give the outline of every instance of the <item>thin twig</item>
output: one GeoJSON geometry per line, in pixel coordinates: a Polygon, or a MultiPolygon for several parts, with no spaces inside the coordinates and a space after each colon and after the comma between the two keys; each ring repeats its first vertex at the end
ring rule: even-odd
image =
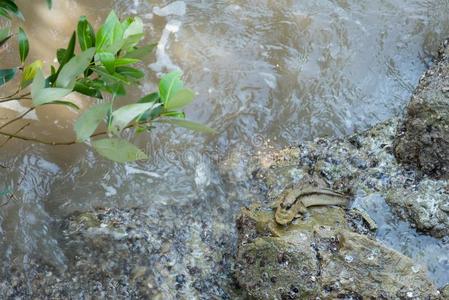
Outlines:
{"type": "Polygon", "coordinates": [[[8,96],[4,97],[0,97],[1,100],[10,98],[16,96],[20,91],[20,86],[14,93],[8,96]]]}
{"type": "MultiPolygon", "coordinates": [[[[30,124],[29,122],[25,124],[14,133],[17,134],[25,128],[31,124],[31,122],[30,124]]],[[[12,139],[12,137],[8,137],[1,145],[0,143],[0,148],[2,147],[8,142],[12,139]]]]}
{"type": "Polygon", "coordinates": [[[9,102],[9,101],[22,100],[30,100],[32,99],[28,96],[32,95],[29,93],[25,93],[27,94],[23,94],[16,97],[10,98],[8,98],[0,100],[0,103],[9,102]]]}
{"type": "MultiPolygon", "coordinates": [[[[26,141],[34,142],[47,145],[58,146],[64,146],[73,145],[77,143],[77,141],[75,140],[65,142],[61,142],[47,141],[36,138],[23,136],[16,134],[12,134],[4,132],[0,132],[0,135],[3,135],[9,137],[10,139],[14,138],[26,141]]],[[[105,131],[97,133],[96,133],[91,136],[91,137],[95,137],[103,135],[105,135],[108,133],[105,131]]]]}
{"type": "Polygon", "coordinates": [[[17,121],[21,119],[29,113],[35,109],[35,107],[33,107],[29,109],[22,114],[11,120],[7,122],[1,126],[0,125],[0,130],[13,123],[16,121],[17,121]]]}
{"type": "Polygon", "coordinates": [[[8,198],[4,203],[0,204],[0,208],[7,205],[11,200],[12,199],[18,201],[17,197],[15,195],[16,191],[17,193],[18,188],[22,183],[26,175],[26,171],[25,171],[22,176],[18,183],[16,185],[13,191],[10,193],[9,194],[8,198]]]}
{"type": "MultiPolygon", "coordinates": [[[[2,132],[0,130],[0,135],[6,136],[10,138],[10,139],[14,138],[26,141],[34,142],[46,145],[57,146],[67,146],[77,144],[75,143],[79,143],[75,140],[65,142],[61,142],[47,141],[36,138],[18,135],[17,133],[11,134],[12,133],[2,132]]],[[[108,132],[106,131],[100,131],[102,132],[95,133],[90,136],[90,138],[98,137],[99,136],[108,134],[108,132]]],[[[124,129],[128,129],[134,127],[134,124],[132,124],[124,128],[124,129]]],[[[140,123],[143,124],[150,124],[150,122],[146,122],[144,123],[140,123]]]]}
{"type": "Polygon", "coordinates": [[[10,200],[15,197],[14,194],[10,194],[7,200],[4,202],[0,204],[0,208],[5,206],[9,204],[10,200]]]}

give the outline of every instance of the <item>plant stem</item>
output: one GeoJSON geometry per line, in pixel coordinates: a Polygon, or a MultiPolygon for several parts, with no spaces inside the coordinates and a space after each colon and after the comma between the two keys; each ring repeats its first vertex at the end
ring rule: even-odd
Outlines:
{"type": "MultiPolygon", "coordinates": [[[[15,134],[17,134],[25,128],[31,124],[32,123],[27,123],[24,125],[15,132],[15,134]]],[[[0,148],[2,147],[12,139],[12,137],[8,137],[1,145],[0,143],[0,148]]]]}
{"type": "MultiPolygon", "coordinates": [[[[6,136],[10,139],[14,138],[26,141],[34,142],[47,145],[58,146],[64,146],[73,145],[77,143],[77,141],[75,140],[65,142],[61,142],[47,141],[36,138],[18,135],[17,133],[13,134],[5,132],[0,131],[0,135],[6,136]]],[[[107,131],[101,131],[90,136],[92,137],[90,138],[108,134],[107,133],[107,131]]]]}
{"type": "Polygon", "coordinates": [[[13,123],[16,121],[20,120],[21,119],[29,113],[35,109],[35,107],[32,107],[22,114],[11,120],[0,126],[0,130],[13,123]]]}
{"type": "Polygon", "coordinates": [[[28,100],[32,98],[28,97],[28,96],[32,95],[29,93],[25,93],[27,94],[23,94],[16,97],[12,96],[12,99],[11,97],[9,98],[5,98],[0,100],[0,104],[1,103],[12,101],[19,100],[28,99],[28,100]]]}
{"type": "MultiPolygon", "coordinates": [[[[26,141],[34,142],[46,145],[57,146],[67,146],[77,144],[75,143],[79,143],[75,140],[63,142],[58,142],[42,140],[37,138],[30,137],[18,135],[18,132],[22,130],[25,127],[29,125],[29,123],[17,132],[13,134],[5,132],[0,131],[0,135],[2,135],[8,137],[8,141],[14,138],[26,141]]],[[[108,134],[108,131],[100,131],[102,132],[98,132],[91,135],[90,138],[98,137],[99,136],[108,134]]],[[[134,127],[134,125],[129,125],[124,129],[128,129],[134,127]]],[[[150,124],[150,122],[146,122],[144,123],[140,123],[143,124],[150,124]]],[[[0,146],[0,147],[4,145],[0,145],[0,146]]]]}
{"type": "Polygon", "coordinates": [[[20,88],[18,88],[14,93],[8,96],[4,97],[0,97],[0,100],[11,98],[15,96],[20,92],[20,88]]]}

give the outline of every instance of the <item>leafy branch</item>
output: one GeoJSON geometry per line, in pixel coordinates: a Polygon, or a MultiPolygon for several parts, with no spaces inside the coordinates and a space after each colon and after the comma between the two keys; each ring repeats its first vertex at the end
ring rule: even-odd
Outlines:
{"type": "MultiPolygon", "coordinates": [[[[0,128],[0,134],[9,139],[17,139],[49,145],[71,145],[88,141],[99,154],[109,159],[119,162],[127,162],[147,158],[146,154],[136,146],[121,137],[124,129],[133,128],[136,134],[152,130],[155,123],[167,123],[206,133],[213,133],[213,130],[200,124],[185,120],[185,115],[182,109],[194,100],[195,95],[192,90],[185,88],[181,79],[182,73],[177,71],[164,75],[159,82],[158,90],[143,97],[132,103],[116,107],[115,97],[126,95],[127,88],[137,86],[144,77],[143,71],[135,66],[154,49],[155,44],[139,45],[144,36],[143,22],[138,16],[120,21],[113,10],[96,33],[86,17],[80,18],[76,29],[73,33],[67,47],[56,51],[58,66],[50,66],[51,73],[46,76],[43,72],[43,63],[40,59],[30,64],[25,64],[29,51],[29,42],[25,32],[20,27],[17,36],[19,45],[20,67],[0,70],[0,86],[10,81],[21,73],[20,85],[13,94],[0,98],[0,103],[11,101],[31,100],[31,107],[24,113],[4,123],[0,128]],[[63,105],[79,111],[78,106],[67,97],[72,93],[79,93],[95,100],[89,109],[82,113],[74,125],[77,140],[69,141],[48,141],[37,138],[24,136],[19,132],[11,133],[1,130],[20,120],[37,107],[50,104],[63,105]],[[98,126],[105,124],[106,130],[97,132],[98,126]],[[81,53],[75,53],[77,39],[81,53]],[[106,136],[101,139],[96,139],[101,136],[106,136]]],[[[10,39],[9,30],[2,30],[0,32],[0,44],[5,43],[10,39]]],[[[20,12],[10,5],[10,13],[20,17],[20,12]]],[[[1,4],[12,2],[8,0],[0,0],[0,15],[4,16],[1,4]]],[[[51,7],[51,1],[47,2],[51,7]]]]}

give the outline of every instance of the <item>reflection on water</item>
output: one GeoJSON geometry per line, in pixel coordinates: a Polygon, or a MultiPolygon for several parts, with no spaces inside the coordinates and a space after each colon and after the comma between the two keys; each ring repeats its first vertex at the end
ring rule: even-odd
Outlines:
{"type": "MultiPolygon", "coordinates": [[[[123,166],[104,161],[83,146],[53,148],[19,142],[11,143],[0,152],[1,163],[10,167],[9,171],[1,170],[2,184],[16,181],[24,174],[24,183],[19,187],[18,199],[0,211],[1,253],[5,273],[10,262],[26,268],[30,256],[43,256],[63,270],[66,264],[65,255],[56,242],[59,233],[49,230],[49,224],[76,210],[86,210],[99,206],[144,206],[157,211],[172,205],[183,205],[182,214],[205,218],[207,222],[227,227],[232,236],[235,213],[242,204],[249,203],[253,197],[247,183],[246,162],[261,145],[260,136],[270,140],[270,146],[278,148],[318,136],[335,135],[340,136],[388,118],[402,110],[425,67],[426,54],[434,53],[439,43],[449,32],[449,1],[395,0],[370,1],[366,0],[301,1],[279,0],[177,1],[168,8],[169,1],[121,0],[110,1],[66,0],[55,1],[55,9],[50,12],[38,1],[20,0],[26,17],[25,29],[29,32],[33,58],[44,57],[47,63],[54,61],[54,49],[65,46],[79,15],[86,14],[97,26],[106,15],[111,5],[122,15],[137,14],[143,18],[150,40],[159,42],[156,54],[145,62],[148,67],[147,76],[140,89],[129,93],[135,98],[152,90],[158,74],[177,68],[183,69],[188,85],[198,92],[198,100],[185,111],[191,119],[203,122],[218,130],[218,136],[202,136],[171,127],[158,128],[151,135],[137,139],[151,156],[150,161],[123,166]]],[[[44,126],[27,128],[26,134],[40,133],[47,139],[71,136],[70,123],[76,114],[56,106],[37,110],[37,116],[44,126]]],[[[0,62],[2,66],[18,63],[13,46],[4,52],[11,60],[0,62]]],[[[384,240],[395,236],[393,231],[385,232],[384,240]]],[[[398,250],[411,255],[410,250],[405,246],[398,250]]],[[[442,276],[440,269],[432,270],[436,276],[442,276]]],[[[11,107],[7,111],[10,115],[18,107],[11,107]]],[[[190,230],[189,224],[185,224],[185,232],[190,230]]],[[[165,226],[175,226],[169,222],[165,226]]]]}

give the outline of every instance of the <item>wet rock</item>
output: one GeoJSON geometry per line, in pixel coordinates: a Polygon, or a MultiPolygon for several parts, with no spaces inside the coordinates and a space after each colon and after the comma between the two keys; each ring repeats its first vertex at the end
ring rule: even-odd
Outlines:
{"type": "Polygon", "coordinates": [[[333,189],[352,195],[354,200],[375,194],[385,199],[398,215],[409,221],[419,230],[440,238],[449,236],[449,211],[446,206],[449,201],[449,192],[447,180],[436,180],[416,171],[405,168],[397,162],[392,151],[398,118],[393,118],[364,132],[358,133],[343,139],[334,140],[330,139],[325,143],[320,140],[305,143],[296,148],[288,148],[279,152],[272,153],[270,158],[265,153],[262,158],[265,164],[259,163],[253,168],[258,170],[255,178],[261,178],[258,182],[262,190],[267,190],[268,202],[272,202],[288,184],[297,183],[308,174],[319,175],[324,178],[333,189]]]}
{"type": "Polygon", "coordinates": [[[396,157],[401,163],[412,166],[435,178],[449,178],[449,65],[449,49],[443,48],[440,52],[440,61],[428,70],[422,78],[406,110],[405,115],[398,128],[394,146],[394,150],[396,157]]]}
{"type": "Polygon", "coordinates": [[[270,299],[290,297],[296,295],[305,297],[310,296],[317,295],[318,289],[317,284],[310,279],[317,275],[319,271],[316,261],[316,255],[310,248],[310,243],[297,243],[279,238],[259,238],[250,243],[241,246],[239,250],[238,262],[240,263],[237,275],[241,284],[249,291],[250,295],[259,299],[270,299]]]}
{"type": "Polygon", "coordinates": [[[236,276],[241,286],[245,288],[250,296],[259,299],[433,299],[439,299],[439,293],[426,276],[426,271],[416,267],[411,259],[387,248],[369,237],[350,231],[349,225],[344,222],[344,211],[339,208],[331,207],[311,209],[311,216],[305,220],[297,220],[289,226],[280,226],[275,223],[273,212],[257,206],[243,210],[237,222],[239,233],[239,242],[236,269],[236,276]]]}
{"type": "Polygon", "coordinates": [[[323,287],[323,298],[339,299],[343,295],[350,295],[354,298],[365,299],[438,299],[439,293],[427,278],[426,271],[417,267],[411,259],[383,246],[379,243],[365,236],[347,231],[339,231],[336,236],[338,242],[337,251],[320,251],[321,263],[321,283],[323,287]]]}
{"type": "Polygon", "coordinates": [[[447,183],[441,180],[438,181],[425,178],[410,187],[398,186],[386,192],[386,201],[395,208],[398,214],[412,221],[418,230],[431,233],[435,237],[443,238],[449,236],[449,213],[445,207],[449,202],[449,194],[444,190],[447,183]]]}
{"type": "Polygon", "coordinates": [[[233,243],[230,236],[223,234],[233,226],[211,228],[204,218],[195,219],[181,214],[170,207],[164,210],[149,210],[141,208],[100,208],[87,212],[79,212],[71,214],[61,221],[55,224],[55,230],[62,235],[58,241],[67,262],[67,270],[57,270],[46,261],[34,258],[26,263],[31,272],[10,266],[9,281],[0,282],[0,299],[193,299],[239,299],[239,291],[234,288],[231,273],[233,243]],[[193,234],[186,234],[185,226],[194,227],[193,234]]]}
{"type": "Polygon", "coordinates": [[[449,299],[449,284],[445,286],[441,291],[441,298],[444,299],[449,299]]]}

